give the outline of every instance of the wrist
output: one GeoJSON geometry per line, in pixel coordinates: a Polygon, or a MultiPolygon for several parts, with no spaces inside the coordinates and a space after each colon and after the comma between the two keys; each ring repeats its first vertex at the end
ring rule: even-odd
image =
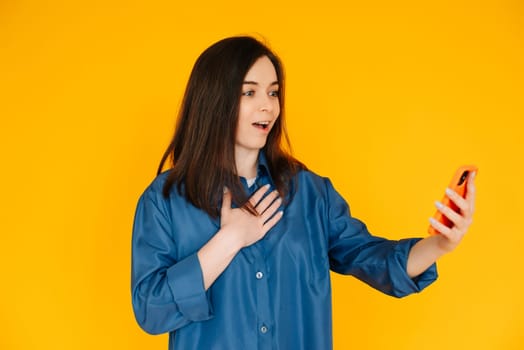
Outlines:
{"type": "Polygon", "coordinates": [[[230,252],[234,254],[238,253],[244,246],[243,242],[239,233],[235,230],[233,230],[226,226],[221,228],[216,234],[215,237],[221,241],[222,241],[224,246],[227,247],[230,252]]]}
{"type": "Polygon", "coordinates": [[[432,242],[434,247],[434,251],[437,258],[443,255],[448,253],[454,249],[449,248],[449,243],[447,238],[444,236],[440,234],[435,234],[435,235],[428,237],[430,238],[432,242]]]}
{"type": "Polygon", "coordinates": [[[438,256],[440,256],[444,255],[450,252],[454,249],[454,246],[449,242],[448,238],[444,236],[441,234],[435,234],[433,239],[435,243],[436,254],[437,252],[438,256]]]}

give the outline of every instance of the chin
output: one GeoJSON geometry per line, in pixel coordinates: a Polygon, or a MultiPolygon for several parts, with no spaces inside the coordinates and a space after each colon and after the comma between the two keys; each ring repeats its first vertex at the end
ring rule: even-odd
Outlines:
{"type": "Polygon", "coordinates": [[[235,146],[237,148],[242,149],[248,151],[259,151],[264,148],[267,142],[266,138],[263,139],[259,138],[253,138],[250,140],[244,140],[247,142],[237,142],[235,146]]]}

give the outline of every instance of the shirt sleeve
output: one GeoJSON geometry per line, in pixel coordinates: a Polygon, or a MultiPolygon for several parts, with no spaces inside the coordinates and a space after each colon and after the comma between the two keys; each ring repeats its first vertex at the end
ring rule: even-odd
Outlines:
{"type": "Polygon", "coordinates": [[[345,200],[336,191],[327,178],[326,183],[328,203],[329,229],[329,254],[330,268],[337,273],[352,275],[378,290],[386,294],[397,297],[402,297],[422,290],[437,279],[436,263],[415,278],[410,278],[406,271],[407,260],[410,249],[421,238],[405,239],[399,241],[389,240],[371,235],[363,222],[351,216],[349,208],[345,200]]]}
{"type": "Polygon", "coordinates": [[[133,228],[132,249],[132,301],[135,317],[139,325],[147,332],[153,334],[159,334],[175,330],[192,322],[204,321],[213,317],[209,294],[205,292],[201,267],[196,252],[188,256],[177,260],[176,251],[176,243],[171,232],[171,221],[163,199],[155,198],[162,195],[151,194],[147,189],[138,202],[133,228]]]}

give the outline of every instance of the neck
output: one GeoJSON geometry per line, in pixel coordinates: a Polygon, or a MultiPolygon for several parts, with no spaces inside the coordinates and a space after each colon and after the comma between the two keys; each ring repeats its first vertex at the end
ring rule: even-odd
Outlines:
{"type": "Polygon", "coordinates": [[[237,173],[240,176],[249,179],[256,177],[257,173],[257,164],[259,151],[244,151],[236,149],[235,152],[235,158],[237,173]]]}

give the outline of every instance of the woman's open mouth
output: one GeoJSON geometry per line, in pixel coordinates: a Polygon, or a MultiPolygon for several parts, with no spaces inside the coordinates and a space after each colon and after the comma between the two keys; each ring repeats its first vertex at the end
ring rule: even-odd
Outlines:
{"type": "Polygon", "coordinates": [[[270,124],[270,121],[259,121],[261,122],[256,122],[252,123],[252,125],[258,128],[263,130],[267,130],[270,124]]]}

